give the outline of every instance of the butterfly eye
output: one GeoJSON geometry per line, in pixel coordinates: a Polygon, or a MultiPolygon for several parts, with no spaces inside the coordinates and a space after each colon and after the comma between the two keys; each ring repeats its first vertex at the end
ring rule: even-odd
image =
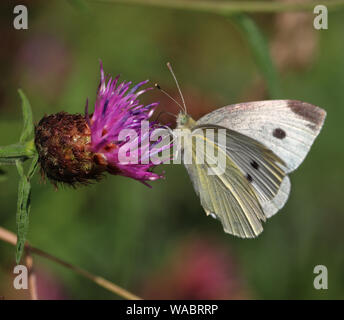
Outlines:
{"type": "Polygon", "coordinates": [[[179,117],[179,121],[180,125],[185,125],[188,121],[188,117],[184,114],[180,114],[179,117]]]}

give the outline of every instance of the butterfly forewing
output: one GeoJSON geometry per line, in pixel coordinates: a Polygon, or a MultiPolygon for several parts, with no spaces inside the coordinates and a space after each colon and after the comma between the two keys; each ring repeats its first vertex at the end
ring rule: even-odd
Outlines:
{"type": "Polygon", "coordinates": [[[230,105],[216,110],[206,115],[197,121],[197,125],[209,124],[222,126],[240,133],[253,139],[261,143],[282,159],[286,165],[286,173],[293,171],[301,164],[322,127],[327,113],[322,109],[309,103],[293,100],[267,100],[230,105]]]}

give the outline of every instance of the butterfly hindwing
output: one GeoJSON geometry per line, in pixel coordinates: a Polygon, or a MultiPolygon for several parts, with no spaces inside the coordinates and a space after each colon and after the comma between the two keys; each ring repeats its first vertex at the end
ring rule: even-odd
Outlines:
{"type": "MultiPolygon", "coordinates": [[[[207,136],[206,141],[217,144],[221,150],[225,150],[227,156],[239,170],[242,178],[243,176],[252,188],[263,210],[266,217],[270,217],[278,211],[285,203],[288,197],[290,189],[290,183],[289,178],[284,175],[285,165],[283,161],[263,145],[256,141],[248,137],[234,131],[216,126],[208,125],[202,125],[194,128],[193,133],[194,137],[199,132],[198,137],[207,136]],[[216,138],[209,139],[208,130],[217,130],[222,131],[226,134],[225,140],[226,146],[219,144],[216,138]]],[[[218,135],[213,136],[217,137],[218,135]]]]}
{"type": "Polygon", "coordinates": [[[269,201],[261,201],[261,205],[263,209],[264,213],[267,218],[269,218],[279,211],[285,204],[288,198],[290,191],[291,184],[288,176],[285,176],[275,197],[269,201]]]}
{"type": "Polygon", "coordinates": [[[258,142],[233,131],[221,127],[204,125],[194,128],[192,132],[193,142],[191,146],[193,159],[192,164],[185,164],[196,191],[207,214],[214,214],[221,221],[226,232],[244,238],[251,238],[256,236],[263,230],[262,223],[266,218],[263,209],[264,205],[274,199],[278,193],[281,184],[285,176],[283,169],[283,161],[258,142]],[[213,154],[205,151],[209,146],[219,152],[224,153],[226,161],[223,168],[213,164],[216,162],[213,154]],[[220,128],[226,135],[225,145],[222,145],[216,138],[220,128]],[[212,139],[208,137],[207,130],[214,130],[215,134],[212,139]],[[200,148],[197,140],[203,141],[207,147],[200,148]],[[197,163],[197,157],[205,160],[203,164],[197,163]],[[251,178],[256,180],[255,184],[251,178]]]}

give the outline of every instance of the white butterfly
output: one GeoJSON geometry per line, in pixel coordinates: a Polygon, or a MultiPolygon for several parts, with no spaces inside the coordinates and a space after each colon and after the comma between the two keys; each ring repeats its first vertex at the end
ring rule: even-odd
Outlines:
{"type": "MultiPolygon", "coordinates": [[[[182,111],[177,118],[177,129],[184,129],[194,138],[190,144],[184,144],[182,152],[191,152],[194,161],[190,164],[184,164],[192,181],[196,192],[206,213],[220,220],[225,232],[243,238],[252,238],[258,236],[263,230],[262,222],[271,217],[285,205],[290,192],[290,182],[288,174],[293,171],[301,164],[322,127],[327,113],[322,109],[311,104],[294,100],[273,100],[250,102],[226,106],[210,113],[195,121],[187,114],[184,99],[180,91],[184,107],[182,111]],[[209,171],[214,170],[205,151],[197,150],[197,139],[203,139],[204,143],[226,154],[225,167],[222,174],[213,173],[209,175],[209,171]],[[219,130],[226,130],[226,144],[221,146],[215,139],[204,139],[203,132],[208,129],[219,130]],[[197,164],[195,160],[196,151],[204,152],[204,164],[197,164]]],[[[174,78],[175,77],[169,64],[168,66],[174,78]]],[[[177,86],[180,92],[178,83],[176,79],[177,86]]]]}

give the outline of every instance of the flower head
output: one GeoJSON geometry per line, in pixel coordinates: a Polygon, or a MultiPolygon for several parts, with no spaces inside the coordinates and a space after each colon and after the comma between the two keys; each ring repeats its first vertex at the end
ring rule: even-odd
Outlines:
{"type": "Polygon", "coordinates": [[[72,115],[62,112],[54,115],[46,116],[41,120],[36,128],[35,141],[42,170],[53,182],[64,182],[73,185],[77,183],[87,183],[93,179],[99,180],[106,171],[112,174],[126,176],[140,181],[149,186],[146,181],[152,181],[164,177],[151,170],[158,164],[151,159],[153,155],[170,148],[171,144],[156,147],[159,141],[150,142],[154,129],[162,128],[155,122],[148,122],[158,104],[157,102],[146,105],[140,104],[138,97],[152,88],[139,89],[149,81],[145,80],[131,87],[131,82],[119,82],[119,76],[113,78],[105,75],[101,63],[101,77],[93,114],[89,115],[87,104],[85,115],[72,115]],[[127,159],[128,155],[136,155],[134,161],[123,161],[123,158],[127,159]],[[144,131],[142,127],[143,123],[147,124],[144,131]]]}

